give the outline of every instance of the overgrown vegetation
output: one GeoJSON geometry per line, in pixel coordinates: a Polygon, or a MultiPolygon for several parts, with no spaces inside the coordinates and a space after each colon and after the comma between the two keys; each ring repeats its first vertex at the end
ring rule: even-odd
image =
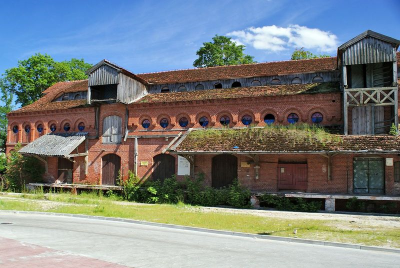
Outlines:
{"type": "Polygon", "coordinates": [[[278,210],[289,211],[315,212],[323,208],[323,202],[319,201],[307,201],[303,198],[290,198],[279,196],[269,194],[265,194],[260,197],[260,205],[265,207],[274,208],[278,210]]]}
{"type": "Polygon", "coordinates": [[[369,212],[378,213],[398,213],[398,211],[396,211],[397,205],[395,202],[379,202],[371,200],[360,200],[356,197],[355,197],[348,199],[345,206],[347,211],[356,212],[366,212],[371,213],[369,212]]]}
{"type": "Polygon", "coordinates": [[[250,206],[250,191],[240,185],[236,179],[230,186],[219,189],[215,189],[207,186],[203,186],[204,175],[200,174],[194,179],[187,177],[184,182],[178,182],[175,177],[165,179],[163,182],[157,181],[147,181],[143,183],[132,173],[130,172],[128,180],[124,181],[121,185],[124,187],[123,196],[125,200],[138,202],[151,203],[164,203],[175,204],[182,202],[193,205],[212,206],[229,206],[241,208],[250,206]]]}

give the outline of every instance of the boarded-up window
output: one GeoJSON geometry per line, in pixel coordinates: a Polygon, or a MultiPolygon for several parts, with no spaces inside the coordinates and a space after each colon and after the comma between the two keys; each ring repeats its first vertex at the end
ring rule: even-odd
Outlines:
{"type": "Polygon", "coordinates": [[[394,181],[396,182],[400,182],[400,161],[398,161],[394,163],[394,181]]]}
{"type": "Polygon", "coordinates": [[[121,117],[117,116],[107,116],[103,121],[103,129],[102,142],[105,143],[121,143],[122,135],[122,121],[121,117]]]}

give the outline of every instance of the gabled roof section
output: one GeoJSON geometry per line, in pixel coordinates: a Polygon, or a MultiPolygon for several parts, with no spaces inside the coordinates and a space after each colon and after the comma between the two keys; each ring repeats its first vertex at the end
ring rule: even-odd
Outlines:
{"type": "Polygon", "coordinates": [[[276,96],[286,95],[305,94],[327,93],[340,92],[339,82],[330,82],[328,83],[300,84],[292,85],[259,86],[255,87],[247,87],[224,89],[218,89],[195,91],[183,92],[163,93],[149,94],[134,103],[165,103],[189,101],[211,100],[222,99],[226,99],[249,98],[253,97],[276,96]]]}
{"type": "Polygon", "coordinates": [[[42,136],[22,148],[19,152],[23,154],[27,154],[45,156],[68,157],[86,138],[88,132],[77,132],[75,133],[59,133],[53,134],[53,133],[42,136]]]}
{"type": "Polygon", "coordinates": [[[399,47],[400,43],[400,41],[396,39],[390,37],[370,30],[368,30],[348,41],[340,46],[339,46],[338,50],[340,51],[344,50],[363,39],[367,37],[371,37],[382,41],[388,43],[389,43],[396,47],[396,49],[399,47]]]}
{"type": "Polygon", "coordinates": [[[178,83],[195,82],[219,80],[229,79],[244,78],[285,75],[288,74],[305,73],[320,72],[333,71],[337,69],[337,62],[336,57],[327,57],[329,58],[324,58],[301,60],[294,60],[275,62],[235,65],[181,70],[140,74],[136,75],[145,80],[150,84],[165,84],[178,83]]]}
{"type": "Polygon", "coordinates": [[[191,131],[188,135],[182,137],[175,151],[178,153],[251,153],[270,154],[303,153],[386,153],[398,154],[400,151],[400,138],[396,136],[346,136],[330,134],[320,130],[304,129],[295,129],[290,127],[278,126],[272,126],[263,128],[229,129],[215,130],[217,129],[195,130],[191,131]]]}
{"type": "Polygon", "coordinates": [[[147,81],[129,71],[109,61],[105,59],[104,59],[98,63],[91,68],[86,72],[89,76],[98,69],[103,66],[106,65],[112,68],[118,72],[118,73],[122,73],[127,76],[132,78],[146,85],[147,85],[147,81]]]}

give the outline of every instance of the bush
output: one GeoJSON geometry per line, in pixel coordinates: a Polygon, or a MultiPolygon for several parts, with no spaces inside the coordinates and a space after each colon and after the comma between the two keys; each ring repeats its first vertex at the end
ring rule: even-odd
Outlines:
{"type": "Polygon", "coordinates": [[[315,212],[322,208],[322,202],[318,201],[308,201],[303,198],[291,198],[283,197],[269,194],[265,194],[260,197],[261,206],[262,205],[267,207],[276,208],[277,210],[290,211],[315,212]]]}
{"type": "Polygon", "coordinates": [[[27,183],[39,182],[43,182],[43,175],[45,170],[43,165],[37,158],[31,157],[27,157],[22,155],[17,151],[22,147],[18,144],[15,148],[15,150],[10,152],[4,176],[9,184],[9,188],[14,191],[22,191],[27,183]]]}

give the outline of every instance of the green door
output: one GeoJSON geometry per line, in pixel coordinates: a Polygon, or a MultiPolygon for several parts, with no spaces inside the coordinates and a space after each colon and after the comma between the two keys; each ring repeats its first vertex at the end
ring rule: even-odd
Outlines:
{"type": "Polygon", "coordinates": [[[384,162],[382,158],[355,158],[353,166],[354,172],[354,193],[363,194],[384,194],[384,162]]]}

